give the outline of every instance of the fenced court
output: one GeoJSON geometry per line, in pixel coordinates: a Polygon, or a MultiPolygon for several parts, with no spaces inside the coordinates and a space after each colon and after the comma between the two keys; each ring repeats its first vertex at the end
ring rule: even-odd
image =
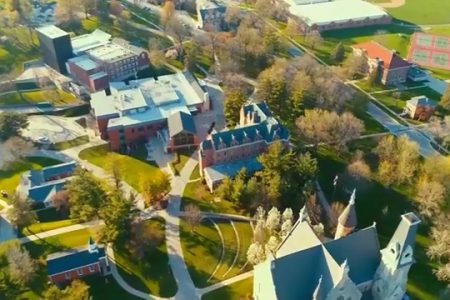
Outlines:
{"type": "Polygon", "coordinates": [[[424,66],[445,69],[446,70],[450,70],[450,37],[433,35],[429,34],[421,33],[414,33],[411,39],[411,43],[408,55],[408,60],[422,66],[424,66]]]}

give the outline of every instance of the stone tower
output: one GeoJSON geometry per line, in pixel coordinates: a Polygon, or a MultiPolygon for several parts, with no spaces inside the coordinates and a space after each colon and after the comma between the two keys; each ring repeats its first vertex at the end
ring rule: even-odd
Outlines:
{"type": "Polygon", "coordinates": [[[348,235],[356,228],[357,222],[357,217],[355,207],[356,190],[353,190],[350,200],[347,206],[339,217],[336,231],[335,235],[335,239],[340,239],[338,238],[344,237],[348,235]]]}
{"type": "Polygon", "coordinates": [[[401,300],[405,294],[408,275],[409,270],[414,261],[413,255],[417,229],[421,221],[414,213],[408,213],[401,216],[401,221],[389,243],[381,252],[382,259],[374,277],[372,288],[373,300],[401,300]]]}

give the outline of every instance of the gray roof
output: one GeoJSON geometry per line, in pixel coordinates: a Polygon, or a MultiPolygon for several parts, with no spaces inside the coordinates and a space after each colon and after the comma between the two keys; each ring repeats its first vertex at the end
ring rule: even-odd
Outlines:
{"type": "Polygon", "coordinates": [[[428,97],[424,96],[416,96],[407,101],[408,104],[424,106],[436,107],[437,105],[436,101],[430,100],[428,97]]]}
{"type": "Polygon", "coordinates": [[[168,126],[170,138],[182,132],[188,132],[186,133],[196,134],[196,129],[194,120],[192,116],[192,115],[186,113],[181,111],[178,111],[169,116],[167,120],[168,120],[168,126]]]}
{"type": "MultiPolygon", "coordinates": [[[[414,252],[417,229],[421,221],[414,213],[408,213],[401,216],[401,221],[391,239],[388,245],[397,244],[399,245],[398,253],[402,254],[409,245],[414,252]]],[[[395,262],[395,267],[402,267],[401,261],[402,255],[398,255],[395,262]]]]}

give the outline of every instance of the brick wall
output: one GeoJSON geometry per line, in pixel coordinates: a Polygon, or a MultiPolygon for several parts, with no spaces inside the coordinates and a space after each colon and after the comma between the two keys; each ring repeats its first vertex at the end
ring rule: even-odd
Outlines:
{"type": "Polygon", "coordinates": [[[97,264],[91,265],[92,271],[89,266],[81,267],[82,268],[72,270],[67,272],[61,273],[51,276],[49,276],[49,280],[54,283],[58,282],[62,282],[72,280],[89,275],[97,274],[101,272],[100,263],[95,263],[97,264]]]}

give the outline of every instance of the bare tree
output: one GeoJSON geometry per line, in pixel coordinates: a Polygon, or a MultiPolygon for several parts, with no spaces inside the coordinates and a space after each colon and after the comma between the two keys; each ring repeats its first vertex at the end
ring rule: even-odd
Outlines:
{"type": "Polygon", "coordinates": [[[351,163],[347,166],[347,170],[350,175],[358,181],[362,179],[367,179],[371,176],[371,171],[369,166],[365,161],[362,155],[362,153],[360,150],[355,153],[355,156],[351,163]]]}
{"type": "Polygon", "coordinates": [[[69,206],[70,208],[69,201],[69,196],[67,191],[66,190],[62,190],[57,192],[51,197],[51,201],[53,206],[59,212],[65,216],[67,216],[69,212],[69,206]]]}
{"type": "Polygon", "coordinates": [[[195,231],[195,227],[199,225],[202,219],[202,215],[200,210],[196,205],[192,204],[188,204],[184,209],[184,214],[186,221],[190,226],[191,230],[191,232],[195,231]]]}
{"type": "Polygon", "coordinates": [[[29,254],[27,250],[23,249],[18,243],[14,243],[6,250],[5,255],[8,262],[8,268],[11,279],[23,286],[28,284],[32,280],[35,275],[35,270],[36,268],[35,263],[29,254]]]}
{"type": "Polygon", "coordinates": [[[431,218],[436,217],[437,214],[441,212],[442,206],[444,205],[444,201],[446,192],[445,187],[441,183],[434,181],[430,181],[426,178],[422,178],[417,184],[417,194],[416,198],[419,203],[421,215],[422,214],[427,217],[431,218]]]}
{"type": "Polygon", "coordinates": [[[55,18],[58,23],[73,23],[80,20],[78,14],[81,10],[81,8],[79,4],[79,2],[71,0],[58,0],[57,3],[55,10],[55,18]]]}
{"type": "Polygon", "coordinates": [[[153,226],[146,226],[145,222],[135,219],[132,224],[131,229],[132,236],[129,245],[129,251],[135,256],[139,259],[143,259],[147,250],[150,248],[160,245],[163,241],[164,236],[162,231],[157,228],[153,226]]]}
{"type": "Polygon", "coordinates": [[[158,68],[163,66],[166,63],[164,51],[163,47],[159,39],[154,38],[150,38],[148,43],[149,47],[149,55],[150,61],[152,65],[158,68]]]}
{"type": "Polygon", "coordinates": [[[317,46],[321,44],[323,41],[319,31],[315,30],[308,33],[305,38],[305,42],[314,50],[315,50],[317,46]]]}
{"type": "Polygon", "coordinates": [[[35,212],[31,208],[31,203],[29,200],[22,197],[17,193],[12,196],[11,201],[11,206],[7,212],[8,218],[12,224],[16,227],[22,227],[30,225],[36,221],[36,216],[35,212]]]}
{"type": "Polygon", "coordinates": [[[166,31],[175,38],[179,50],[178,53],[180,59],[183,55],[184,49],[183,44],[184,38],[188,35],[189,31],[185,28],[181,22],[176,16],[172,16],[168,21],[166,24],[166,31]]]}
{"type": "Polygon", "coordinates": [[[161,17],[160,15],[161,23],[165,29],[166,27],[171,20],[175,15],[175,6],[174,1],[170,0],[166,0],[164,3],[164,5],[161,11],[161,17]]]}
{"type": "Polygon", "coordinates": [[[21,137],[15,136],[10,138],[3,143],[3,151],[5,151],[6,155],[7,156],[11,157],[15,160],[18,160],[23,158],[31,153],[35,150],[34,144],[30,141],[23,138],[21,137]]]}

